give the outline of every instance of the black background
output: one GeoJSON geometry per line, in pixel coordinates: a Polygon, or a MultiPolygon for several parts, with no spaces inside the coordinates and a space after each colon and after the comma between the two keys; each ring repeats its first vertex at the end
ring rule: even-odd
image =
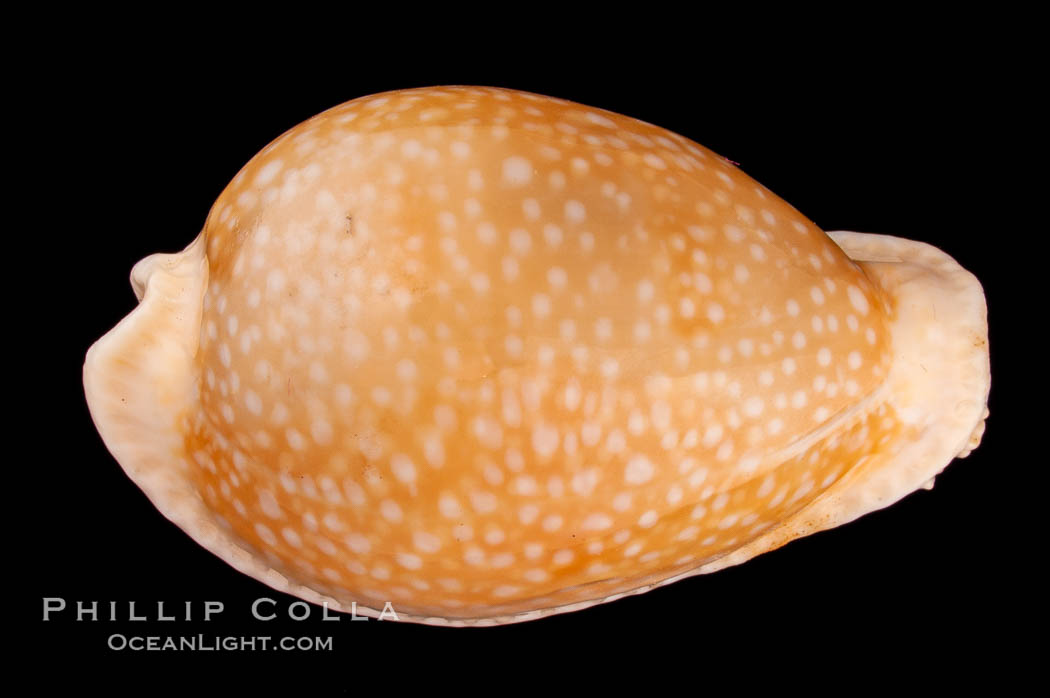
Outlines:
{"type": "MultiPolygon", "coordinates": [[[[736,37],[714,45],[701,37],[639,47],[614,38],[574,52],[575,42],[463,44],[455,54],[428,44],[383,50],[354,43],[324,59],[254,47],[252,61],[237,51],[205,58],[186,46],[150,51],[149,41],[104,41],[61,53],[61,66],[44,72],[18,113],[39,137],[26,137],[34,156],[24,175],[36,216],[28,237],[48,266],[24,270],[39,312],[26,362],[41,364],[23,394],[25,438],[37,446],[29,459],[9,464],[28,480],[25,498],[35,513],[18,530],[26,549],[18,569],[30,587],[18,601],[29,625],[28,653],[77,670],[78,679],[112,684],[133,667],[155,667],[166,675],[250,665],[274,674],[306,668],[356,684],[366,676],[457,683],[500,666],[505,678],[548,675],[551,666],[580,675],[690,672],[694,687],[739,665],[744,685],[763,675],[776,659],[793,659],[795,673],[823,672],[852,660],[863,666],[857,679],[905,667],[953,671],[980,663],[1014,637],[1015,602],[1028,573],[1004,550],[1015,537],[1012,415],[1010,269],[1007,222],[1018,206],[1002,194],[1009,187],[1014,65],[982,40],[931,44],[925,34],[884,36],[859,44],[833,33],[768,45],[736,37]],[[83,398],[80,372],[86,348],[136,305],[127,277],[134,262],[152,252],[179,250],[196,236],[214,199],[245,162],[272,139],[317,112],[347,100],[384,90],[438,84],[498,85],[553,95],[626,114],[677,131],[730,159],[823,228],[894,234],[938,245],[983,281],[990,311],[993,386],[987,434],[980,448],[938,476],[936,486],[840,528],[814,535],[735,567],[583,611],[495,629],[449,629],[385,622],[323,622],[316,607],[307,622],[287,620],[293,600],[231,569],[163,518],[123,473],[95,432],[83,398]],[[110,634],[196,634],[335,636],[332,652],[146,653],[106,649],[110,634]],[[178,609],[190,600],[197,619],[206,600],[222,601],[227,609],[216,622],[75,622],[69,610],[47,624],[40,620],[45,595],[75,601],[116,601],[125,620],[129,600],[154,618],[158,600],[178,609]],[[275,598],[281,619],[265,624],[250,618],[250,603],[260,596],[275,598]]],[[[63,672],[42,672],[36,679],[46,685],[63,672]]]]}

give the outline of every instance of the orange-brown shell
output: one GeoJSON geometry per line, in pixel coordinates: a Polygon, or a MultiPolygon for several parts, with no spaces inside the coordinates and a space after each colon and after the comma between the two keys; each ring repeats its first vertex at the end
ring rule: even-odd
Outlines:
{"type": "Polygon", "coordinates": [[[445,87],[401,91],[355,100],[322,113],[279,137],[249,162],[214,204],[201,236],[207,276],[192,372],[196,399],[174,415],[183,474],[232,545],[299,586],[342,604],[382,608],[387,601],[410,616],[467,619],[511,616],[603,599],[708,566],[760,539],[759,553],[821,524],[798,522],[796,514],[858,472],[887,459],[910,425],[881,393],[893,360],[890,329],[897,306],[837,244],[800,213],[716,154],[674,133],[627,117],[539,95],[489,88],[445,87]]]}

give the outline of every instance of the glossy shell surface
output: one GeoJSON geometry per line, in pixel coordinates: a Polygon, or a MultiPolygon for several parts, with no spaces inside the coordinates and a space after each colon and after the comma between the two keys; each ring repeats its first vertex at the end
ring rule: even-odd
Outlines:
{"type": "Polygon", "coordinates": [[[276,588],[337,608],[376,613],[390,601],[403,619],[442,624],[500,624],[578,608],[744,560],[806,533],[843,523],[910,493],[978,442],[989,384],[984,299],[977,281],[934,247],[886,236],[825,232],[731,163],[678,134],[627,117],[553,98],[502,89],[449,86],[385,93],[337,106],[283,134],[249,162],[216,201],[198,238],[183,253],[148,257],[132,273],[142,304],[89,352],[84,379],[93,417],[111,451],[162,512],[223,559],[276,588]]]}

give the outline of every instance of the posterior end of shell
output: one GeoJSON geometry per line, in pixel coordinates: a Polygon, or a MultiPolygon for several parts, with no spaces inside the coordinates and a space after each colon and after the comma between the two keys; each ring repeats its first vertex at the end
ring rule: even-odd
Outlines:
{"type": "Polygon", "coordinates": [[[932,480],[952,459],[969,455],[980,444],[989,412],[987,407],[990,385],[987,308],[982,286],[977,278],[944,252],[928,244],[890,236],[835,231],[828,234],[874,279],[894,301],[893,329],[895,360],[889,382],[891,403],[915,431],[915,436],[901,447],[895,467],[883,470],[891,494],[888,504],[918,487],[932,486],[932,480]]]}
{"type": "Polygon", "coordinates": [[[181,253],[151,255],[134,266],[131,284],[141,304],[87,350],[83,371],[83,382],[90,413],[105,444],[127,473],[154,501],[163,496],[173,500],[183,478],[178,466],[182,440],[176,421],[192,401],[194,378],[193,359],[197,350],[202,299],[208,273],[202,235],[181,253]]]}

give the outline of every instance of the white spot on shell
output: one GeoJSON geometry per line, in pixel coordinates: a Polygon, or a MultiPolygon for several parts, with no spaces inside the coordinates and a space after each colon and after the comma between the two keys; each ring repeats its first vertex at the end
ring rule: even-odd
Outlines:
{"type": "Polygon", "coordinates": [[[640,454],[635,454],[628,462],[625,468],[624,475],[624,479],[628,484],[637,485],[647,482],[652,478],[655,472],[655,468],[651,461],[644,455],[640,454]]]}
{"type": "Polygon", "coordinates": [[[565,203],[565,218],[571,223],[581,223],[586,217],[586,210],[584,206],[581,202],[574,200],[570,200],[565,203]]]}
{"type": "Polygon", "coordinates": [[[854,285],[850,285],[847,289],[847,293],[851,304],[861,315],[866,315],[870,309],[866,298],[862,291],[854,285]]]}
{"type": "Polygon", "coordinates": [[[503,180],[511,186],[516,187],[524,186],[531,181],[533,174],[533,168],[530,162],[522,156],[511,156],[503,161],[502,170],[503,180]]]}

